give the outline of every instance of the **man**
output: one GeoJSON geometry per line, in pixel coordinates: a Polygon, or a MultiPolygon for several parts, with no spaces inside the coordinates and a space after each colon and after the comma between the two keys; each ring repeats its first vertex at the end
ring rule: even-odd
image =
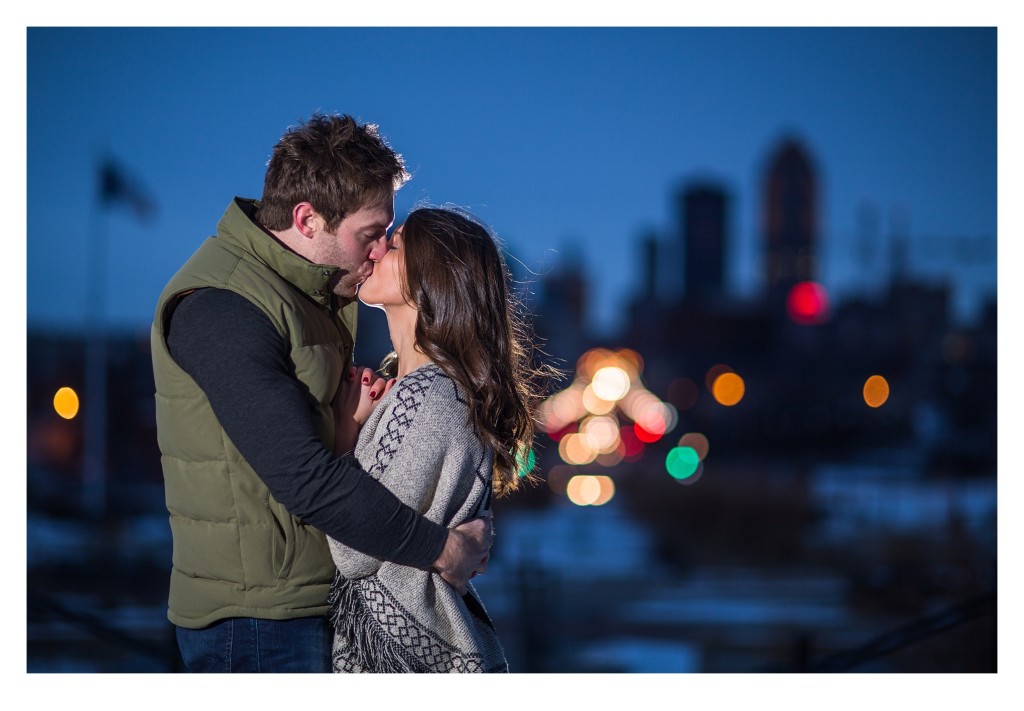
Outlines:
{"type": "MultiPolygon", "coordinates": [[[[491,535],[489,520],[478,519],[450,531],[423,518],[365,473],[351,456],[334,456],[335,425],[332,404],[342,378],[356,376],[351,361],[357,308],[356,289],[387,249],[387,231],[394,219],[393,194],[408,178],[400,156],[385,143],[373,125],[358,125],[351,117],[318,115],[285,133],[272,153],[260,202],[235,197],[219,223],[216,237],[208,238],[170,281],[159,298],[152,331],[158,433],[173,542],[168,618],[173,623],[188,671],[330,671],[330,634],[327,597],[335,571],[323,533],[374,557],[437,572],[456,588],[485,568],[491,535]]],[[[380,398],[384,383],[376,378],[370,389],[380,398]]]]}

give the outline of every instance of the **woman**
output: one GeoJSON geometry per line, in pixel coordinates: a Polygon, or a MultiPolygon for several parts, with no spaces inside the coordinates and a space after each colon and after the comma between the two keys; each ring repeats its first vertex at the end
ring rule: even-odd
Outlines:
{"type": "MultiPolygon", "coordinates": [[[[363,424],[354,452],[363,467],[409,505],[448,528],[487,512],[492,492],[499,496],[514,490],[521,479],[516,461],[525,461],[533,436],[533,408],[539,397],[523,333],[509,290],[509,273],[488,229],[458,212],[444,209],[417,209],[392,235],[388,251],[358,290],[361,302],[384,309],[394,350],[382,367],[390,381],[384,397],[353,385],[339,397],[339,434],[355,423],[363,424]]],[[[457,591],[432,572],[382,562],[329,540],[338,573],[330,596],[335,634],[333,658],[335,672],[505,672],[508,665],[493,626],[472,584],[457,591]]],[[[486,557],[476,571],[486,570],[486,557]]]]}

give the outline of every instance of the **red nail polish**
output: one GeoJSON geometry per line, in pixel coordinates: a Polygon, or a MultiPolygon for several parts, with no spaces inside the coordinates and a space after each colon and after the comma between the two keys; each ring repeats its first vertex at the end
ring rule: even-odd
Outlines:
{"type": "Polygon", "coordinates": [[[371,398],[375,398],[376,397],[376,393],[375,391],[371,391],[369,395],[370,395],[371,398]]]}

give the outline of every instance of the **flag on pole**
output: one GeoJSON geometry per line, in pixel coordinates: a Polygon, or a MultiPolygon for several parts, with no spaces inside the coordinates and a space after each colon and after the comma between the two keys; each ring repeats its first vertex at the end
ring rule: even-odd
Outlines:
{"type": "Polygon", "coordinates": [[[100,203],[105,209],[118,205],[130,208],[141,222],[150,222],[155,215],[157,208],[155,200],[139,180],[127,174],[122,167],[108,156],[101,161],[99,169],[99,197],[100,203]]]}

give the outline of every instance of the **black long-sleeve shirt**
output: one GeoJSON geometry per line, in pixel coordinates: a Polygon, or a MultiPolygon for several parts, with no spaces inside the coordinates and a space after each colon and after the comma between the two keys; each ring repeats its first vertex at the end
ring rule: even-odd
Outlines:
{"type": "Polygon", "coordinates": [[[356,550],[386,560],[427,570],[442,552],[447,533],[446,529],[423,518],[360,468],[352,456],[337,457],[324,446],[315,431],[308,404],[289,359],[284,341],[267,316],[247,299],[226,289],[205,288],[188,295],[178,304],[167,327],[167,343],[172,358],[199,384],[227,435],[274,496],[291,514],[356,550]]]}

